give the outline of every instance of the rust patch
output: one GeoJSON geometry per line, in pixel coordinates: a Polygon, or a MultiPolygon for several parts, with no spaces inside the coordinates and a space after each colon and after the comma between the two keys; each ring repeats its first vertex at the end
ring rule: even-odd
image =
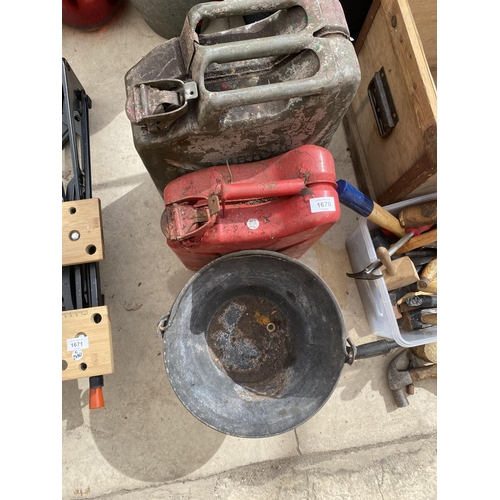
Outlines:
{"type": "Polygon", "coordinates": [[[208,328],[206,336],[208,346],[215,364],[238,384],[255,394],[264,396],[275,397],[282,391],[288,379],[286,371],[296,360],[293,338],[288,327],[288,320],[277,304],[265,298],[255,296],[245,295],[226,302],[216,310],[208,328]]]}
{"type": "Polygon", "coordinates": [[[83,497],[89,495],[91,490],[89,485],[85,490],[84,490],[80,488],[74,490],[74,494],[77,495],[79,495],[83,497]]]}

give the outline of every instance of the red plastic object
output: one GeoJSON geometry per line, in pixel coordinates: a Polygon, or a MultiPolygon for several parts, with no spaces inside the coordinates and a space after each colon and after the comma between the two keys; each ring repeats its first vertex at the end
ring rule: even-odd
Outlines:
{"type": "Polygon", "coordinates": [[[196,271],[221,255],[236,251],[261,249],[277,251],[295,258],[300,257],[333,226],[340,216],[340,206],[336,189],[334,161],[329,151],[319,146],[305,145],[277,157],[253,163],[210,167],[186,174],[169,183],[164,190],[165,209],[161,219],[161,226],[168,245],[188,269],[196,271]]]}
{"type": "Polygon", "coordinates": [[[426,225],[415,228],[406,228],[405,232],[407,233],[412,232],[414,236],[416,236],[422,234],[422,233],[427,231],[433,227],[434,227],[434,224],[429,224],[431,225],[426,225]]]}
{"type": "Polygon", "coordinates": [[[101,386],[97,388],[90,388],[89,391],[89,409],[96,409],[104,407],[104,400],[101,386]]]}
{"type": "MultiPolygon", "coordinates": [[[[405,231],[407,233],[412,232],[414,236],[415,236],[419,235],[425,232],[434,227],[434,223],[429,225],[421,226],[417,228],[406,228],[405,231]]],[[[382,228],[380,228],[383,233],[389,238],[397,241],[400,237],[395,236],[392,232],[386,229],[382,228]]]]}
{"type": "Polygon", "coordinates": [[[62,0],[62,23],[72,28],[80,30],[89,31],[96,30],[108,24],[117,13],[121,6],[123,0],[62,0]]]}

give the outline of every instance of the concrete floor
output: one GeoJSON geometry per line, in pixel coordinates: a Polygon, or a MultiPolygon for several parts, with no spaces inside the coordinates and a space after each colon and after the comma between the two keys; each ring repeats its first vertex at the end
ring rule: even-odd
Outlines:
{"type": "MultiPolygon", "coordinates": [[[[164,206],[133,144],[130,124],[124,112],[125,98],[124,75],[139,59],[165,40],[152,31],[128,1],[113,23],[98,32],[81,32],[62,26],[62,56],[67,59],[93,102],[90,118],[93,195],[101,200],[106,256],[101,265],[101,283],[112,321],[115,373],[105,377],[104,409],[88,410],[88,378],[62,383],[62,499],[92,498],[161,499],[360,499],[431,499],[437,496],[437,381],[419,382],[407,408],[397,408],[386,381],[386,369],[395,353],[346,365],[336,390],[322,409],[301,427],[273,438],[246,439],[227,436],[205,426],[186,410],[173,392],[163,365],[162,341],[156,337],[156,321],[169,310],[178,293],[192,275],[167,247],[158,223],[164,206]]],[[[343,311],[349,337],[358,345],[378,339],[371,334],[354,280],[345,277],[351,271],[344,240],[357,228],[358,217],[346,208],[339,222],[300,259],[316,271],[331,288],[343,311]]],[[[356,183],[343,129],[339,128],[329,148],[335,159],[337,177],[356,183]]],[[[63,177],[71,164],[68,154],[63,153],[63,177]]]]}

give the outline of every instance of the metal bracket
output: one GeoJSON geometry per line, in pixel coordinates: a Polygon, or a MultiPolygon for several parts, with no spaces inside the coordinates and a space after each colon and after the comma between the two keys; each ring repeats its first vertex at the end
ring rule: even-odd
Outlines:
{"type": "Polygon", "coordinates": [[[374,76],[370,82],[367,91],[372,108],[379,133],[382,138],[388,137],[399,120],[395,107],[384,67],[382,67],[374,76]]]}
{"type": "Polygon", "coordinates": [[[348,336],[346,340],[349,345],[350,346],[346,348],[346,356],[345,361],[351,366],[356,358],[357,352],[357,348],[356,346],[348,336]]]}
{"type": "MultiPolygon", "coordinates": [[[[67,61],[62,57],[62,87],[63,149],[69,145],[72,160],[73,174],[66,187],[62,185],[62,202],[71,202],[92,199],[89,118],[89,113],[92,103],[90,98],[67,61]]],[[[89,262],[76,265],[62,266],[62,310],[68,310],[104,306],[104,299],[101,293],[98,262],[89,262]]]]}
{"type": "Polygon", "coordinates": [[[167,329],[168,323],[169,317],[170,319],[171,312],[169,311],[160,318],[157,323],[157,337],[160,338],[164,338],[164,334],[166,329],[167,329]]]}

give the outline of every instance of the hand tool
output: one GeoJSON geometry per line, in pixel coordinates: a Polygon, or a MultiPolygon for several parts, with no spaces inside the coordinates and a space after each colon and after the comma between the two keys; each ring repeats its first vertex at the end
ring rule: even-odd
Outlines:
{"type": "Polygon", "coordinates": [[[437,249],[431,248],[422,248],[424,249],[413,250],[405,253],[405,255],[409,257],[417,268],[419,266],[424,266],[432,260],[437,257],[437,249]]]}
{"type": "Polygon", "coordinates": [[[391,260],[391,256],[387,248],[383,247],[378,247],[376,250],[377,257],[386,268],[386,274],[389,276],[393,276],[397,273],[397,268],[393,261],[391,260]]]}
{"type": "MultiPolygon", "coordinates": [[[[388,250],[387,255],[383,250],[381,255],[387,264],[389,258],[393,255],[413,237],[431,228],[433,224],[423,226],[419,228],[411,228],[405,229],[401,227],[399,220],[390,213],[361,192],[351,184],[345,180],[337,180],[337,192],[340,203],[344,205],[385,229],[400,237],[400,240],[388,250]]],[[[357,279],[367,279],[371,280],[379,278],[383,276],[373,274],[374,271],[381,267],[382,263],[380,257],[378,259],[363,270],[357,273],[347,273],[347,276],[357,279]]],[[[394,272],[394,268],[389,265],[390,272],[394,272]]]]}
{"type": "Polygon", "coordinates": [[[398,322],[403,330],[407,331],[420,330],[427,328],[433,325],[437,325],[437,308],[428,308],[426,309],[417,309],[415,310],[402,312],[402,318],[398,322]]]}
{"type": "Polygon", "coordinates": [[[405,349],[395,356],[389,365],[387,373],[388,383],[390,388],[394,395],[395,400],[398,407],[405,407],[409,405],[407,397],[405,393],[406,388],[416,382],[429,379],[437,379],[437,364],[412,368],[407,368],[404,370],[398,370],[397,365],[400,359],[404,357],[408,357],[408,351],[410,350],[405,349]]]}
{"type": "MultiPolygon", "coordinates": [[[[355,273],[346,273],[348,277],[356,279],[372,280],[376,279],[383,278],[383,274],[373,274],[376,270],[380,268],[383,264],[381,260],[377,259],[363,270],[355,273]]],[[[386,252],[389,258],[403,245],[413,237],[413,233],[407,233],[386,252]]]]}
{"type": "Polygon", "coordinates": [[[411,350],[413,355],[427,362],[432,363],[437,363],[437,342],[434,342],[426,344],[412,347],[411,350]]]}
{"type": "Polygon", "coordinates": [[[408,227],[418,227],[422,225],[433,224],[437,224],[437,201],[432,201],[405,208],[400,211],[398,218],[401,226],[405,228],[408,227]]]}
{"type": "Polygon", "coordinates": [[[391,244],[390,240],[389,239],[382,229],[378,227],[376,227],[370,231],[370,237],[372,241],[374,248],[384,247],[388,249],[390,248],[391,244]]]}
{"type": "Polygon", "coordinates": [[[402,247],[396,252],[396,255],[401,255],[406,253],[417,248],[429,245],[437,242],[437,228],[426,231],[421,234],[417,235],[410,241],[402,247]]]}
{"type": "Polygon", "coordinates": [[[390,300],[392,305],[396,304],[404,297],[408,294],[418,292],[418,288],[416,283],[412,283],[414,284],[390,291],[389,294],[390,300]]]}
{"type": "MultiPolygon", "coordinates": [[[[392,255],[397,255],[400,248],[404,246],[415,236],[427,230],[433,226],[423,226],[419,228],[407,228],[404,236],[388,249],[386,256],[384,252],[383,258],[392,257],[392,255]]],[[[372,273],[383,265],[382,261],[378,258],[363,270],[355,273],[346,273],[349,278],[372,280],[382,278],[383,274],[377,275],[372,273]]]]}
{"type": "Polygon", "coordinates": [[[437,258],[427,264],[420,275],[420,278],[417,283],[419,290],[426,291],[433,293],[437,293],[437,258]]]}
{"type": "Polygon", "coordinates": [[[337,180],[337,191],[340,203],[346,206],[381,227],[391,232],[395,235],[401,238],[405,235],[405,229],[400,224],[398,219],[390,213],[361,192],[351,184],[344,180],[337,180]]]}
{"type": "Polygon", "coordinates": [[[422,295],[422,292],[415,292],[407,295],[398,301],[398,306],[400,311],[403,312],[413,310],[420,308],[437,308],[437,295],[422,295]]]}
{"type": "Polygon", "coordinates": [[[417,282],[419,278],[418,274],[413,263],[409,257],[404,256],[395,260],[393,263],[395,269],[393,275],[388,275],[384,270],[383,273],[384,280],[387,290],[389,291],[403,287],[417,282]]]}

